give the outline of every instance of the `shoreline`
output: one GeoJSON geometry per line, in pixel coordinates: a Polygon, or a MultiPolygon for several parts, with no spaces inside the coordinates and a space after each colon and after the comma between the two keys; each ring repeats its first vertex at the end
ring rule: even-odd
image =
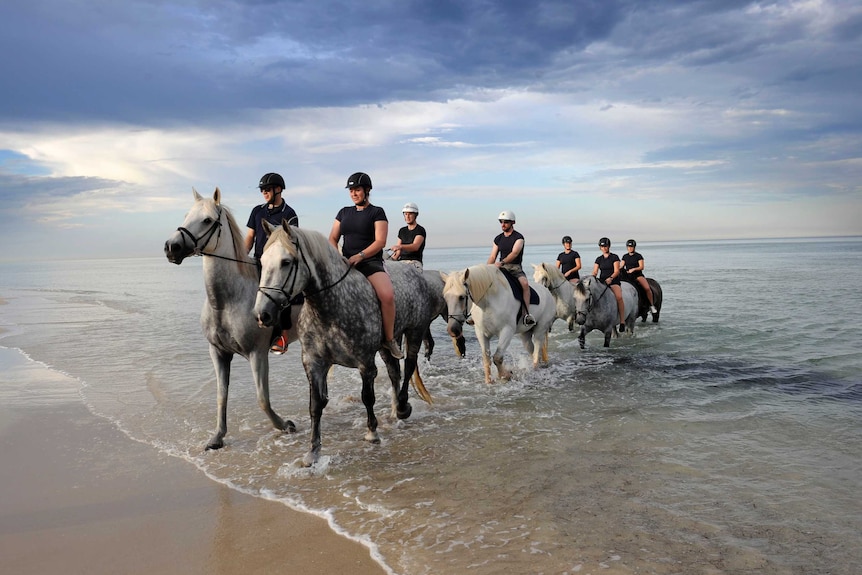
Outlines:
{"type": "Polygon", "coordinates": [[[91,574],[240,572],[249,574],[282,571],[348,572],[357,575],[379,575],[387,573],[365,546],[334,532],[324,518],[289,508],[282,503],[240,492],[210,479],[190,463],[128,438],[110,422],[89,412],[66,381],[64,390],[46,376],[50,370],[29,361],[14,349],[0,348],[0,397],[12,400],[0,403],[0,450],[3,454],[0,481],[4,486],[0,503],[0,553],[7,571],[22,574],[56,571],[91,574]],[[39,382],[48,379],[47,393],[40,398],[39,382]]]}

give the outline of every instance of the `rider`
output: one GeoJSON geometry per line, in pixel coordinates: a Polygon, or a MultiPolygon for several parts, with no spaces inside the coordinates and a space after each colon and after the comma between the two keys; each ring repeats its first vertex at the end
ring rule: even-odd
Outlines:
{"type": "Polygon", "coordinates": [[[621,333],[625,331],[625,314],[619,277],[620,273],[620,260],[618,256],[610,251],[611,241],[606,237],[602,237],[598,243],[602,254],[596,258],[592,274],[593,276],[598,278],[606,284],[613,292],[616,298],[618,307],[620,324],[618,329],[621,333]]]}
{"type": "Polygon", "coordinates": [[[526,326],[533,326],[537,322],[529,312],[530,292],[528,281],[521,265],[523,257],[524,236],[518,232],[514,230],[515,214],[509,210],[504,210],[499,214],[498,219],[503,232],[495,237],[491,253],[487,262],[505,270],[518,280],[523,290],[523,300],[524,314],[523,321],[526,326]],[[499,261],[496,260],[499,253],[499,261]]]}
{"type": "Polygon", "coordinates": [[[418,206],[412,202],[407,202],[402,209],[403,216],[407,225],[399,229],[398,236],[398,242],[389,249],[392,251],[392,259],[409,262],[422,270],[423,266],[423,254],[425,247],[426,232],[425,228],[417,223],[417,218],[419,213],[418,206]]]}
{"type": "Polygon", "coordinates": [[[649,308],[651,313],[655,314],[657,311],[654,305],[653,294],[645,276],[643,275],[644,265],[643,257],[639,253],[635,251],[636,243],[635,239],[629,239],[626,243],[628,253],[622,257],[622,264],[621,268],[624,274],[627,274],[626,279],[637,281],[643,289],[649,301],[649,308]]]}
{"type": "MultiPolygon", "coordinates": [[[[259,181],[259,188],[265,202],[254,207],[247,222],[248,231],[245,240],[245,249],[247,254],[254,245],[254,257],[260,266],[260,260],[267,238],[262,222],[265,220],[274,225],[281,225],[282,221],[287,221],[290,225],[299,226],[299,221],[296,212],[283,200],[282,195],[285,188],[284,178],[277,173],[265,173],[259,181]]],[[[291,315],[288,309],[286,314],[282,314],[282,333],[272,344],[271,351],[276,354],[282,354],[287,350],[289,337],[287,332],[291,325],[291,315]]]]}
{"type": "Polygon", "coordinates": [[[368,174],[358,171],[349,177],[346,185],[353,205],[342,208],[337,214],[329,236],[330,243],[337,249],[339,240],[343,237],[342,253],[347,259],[348,263],[359,271],[370,281],[380,303],[384,338],[380,348],[388,350],[394,358],[401,359],[403,355],[398,343],[394,338],[394,328],[396,311],[393,286],[390,277],[383,264],[382,251],[386,244],[388,232],[388,221],[383,208],[370,204],[369,198],[372,182],[368,174]]]}
{"type": "Polygon", "coordinates": [[[562,244],[565,250],[557,256],[556,266],[563,274],[566,279],[576,285],[579,281],[579,271],[582,267],[579,253],[571,249],[572,238],[567,235],[562,238],[562,244]]]}

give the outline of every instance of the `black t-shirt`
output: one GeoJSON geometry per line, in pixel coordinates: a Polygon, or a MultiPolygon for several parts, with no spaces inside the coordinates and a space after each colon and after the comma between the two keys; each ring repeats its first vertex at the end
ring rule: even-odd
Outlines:
{"type": "MultiPolygon", "coordinates": [[[[578,265],[576,261],[580,257],[577,251],[572,250],[568,253],[562,252],[558,255],[557,260],[561,265],[560,267],[561,271],[564,275],[569,271],[578,265]]],[[[579,279],[579,273],[577,272],[569,276],[566,276],[567,279],[579,279]]]]}
{"type": "Polygon", "coordinates": [[[254,207],[247,222],[247,227],[255,230],[254,239],[255,243],[254,248],[254,257],[260,259],[266,242],[268,238],[263,228],[262,220],[265,220],[274,225],[280,225],[284,219],[291,225],[298,226],[299,222],[297,214],[285,201],[280,206],[270,209],[266,203],[254,207]]]}
{"type": "MultiPolygon", "coordinates": [[[[607,257],[601,255],[596,258],[595,263],[599,265],[599,279],[604,280],[613,275],[614,271],[614,263],[620,261],[619,257],[613,253],[609,253],[607,257]]],[[[615,278],[613,283],[618,283],[619,279],[615,278]]]]}
{"type": "MultiPolygon", "coordinates": [[[[510,236],[506,237],[504,233],[499,234],[494,240],[494,244],[498,247],[499,260],[502,261],[513,251],[515,242],[519,239],[524,241],[524,236],[518,232],[513,230],[510,236]]],[[[522,247],[515,260],[509,263],[521,265],[522,262],[524,249],[522,247]]]]}
{"type": "MultiPolygon", "coordinates": [[[[418,224],[412,231],[408,226],[402,227],[398,233],[398,237],[401,241],[402,245],[408,245],[412,244],[417,236],[422,236],[427,239],[425,228],[418,224]]],[[[407,252],[403,250],[401,252],[400,260],[405,261],[413,260],[423,262],[423,254],[426,243],[424,239],[418,251],[412,252],[407,252]]]]}
{"type": "Polygon", "coordinates": [[[626,253],[622,258],[622,267],[630,277],[635,278],[643,275],[642,270],[634,271],[629,271],[629,268],[633,269],[638,267],[639,263],[643,258],[638,252],[635,251],[631,253],[626,253]]]}
{"type": "MultiPolygon", "coordinates": [[[[388,221],[384,210],[380,207],[369,204],[364,209],[359,210],[354,206],[346,206],[339,211],[335,219],[340,222],[340,229],[343,240],[342,249],[342,254],[348,258],[364,250],[375,241],[375,221],[388,221]]],[[[378,251],[375,255],[366,256],[366,259],[382,259],[382,251],[378,251]]]]}

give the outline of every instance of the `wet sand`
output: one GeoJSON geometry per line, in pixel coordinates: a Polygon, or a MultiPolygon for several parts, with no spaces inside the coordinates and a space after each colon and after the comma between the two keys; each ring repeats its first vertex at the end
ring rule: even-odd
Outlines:
{"type": "MultiPolygon", "coordinates": [[[[82,403],[55,398],[30,405],[19,401],[0,405],[0,554],[3,572],[21,574],[66,573],[70,574],[173,573],[350,573],[354,575],[381,575],[384,571],[365,546],[335,534],[323,519],[287,508],[282,504],[239,493],[207,478],[189,463],[160,453],[151,447],[131,440],[107,421],[91,414],[82,403]]],[[[12,381],[15,371],[8,363],[8,353],[0,354],[0,386],[17,387],[21,382],[12,381]]]]}

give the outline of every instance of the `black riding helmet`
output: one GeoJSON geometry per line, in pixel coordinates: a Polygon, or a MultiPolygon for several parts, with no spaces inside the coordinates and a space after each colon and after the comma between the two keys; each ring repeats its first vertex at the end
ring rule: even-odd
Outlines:
{"type": "Polygon", "coordinates": [[[628,241],[627,239],[626,246],[629,247],[636,247],[636,241],[633,239],[629,239],[628,241]]]}
{"type": "Polygon", "coordinates": [[[572,238],[569,236],[567,235],[562,238],[562,244],[568,243],[572,243],[572,238]]]}
{"type": "Polygon", "coordinates": [[[605,237],[603,237],[599,240],[598,245],[599,247],[603,247],[605,246],[610,247],[611,245],[609,238],[605,237]]]}
{"type": "Polygon", "coordinates": [[[365,187],[366,192],[372,190],[372,182],[370,176],[367,174],[362,172],[358,172],[353,174],[348,178],[346,188],[357,187],[365,187]]]}
{"type": "Polygon", "coordinates": [[[268,173],[261,177],[259,184],[259,188],[262,190],[271,187],[280,187],[283,191],[285,188],[285,182],[282,176],[277,173],[268,173]]]}

